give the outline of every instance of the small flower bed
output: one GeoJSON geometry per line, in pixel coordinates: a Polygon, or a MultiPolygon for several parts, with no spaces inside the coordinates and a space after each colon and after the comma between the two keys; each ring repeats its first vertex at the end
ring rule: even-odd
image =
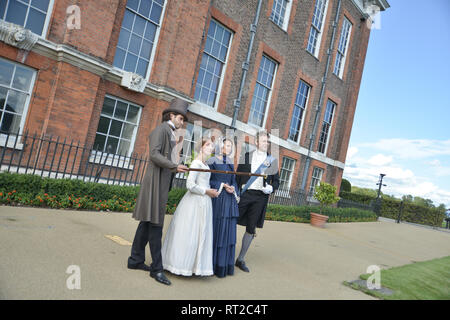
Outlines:
{"type": "Polygon", "coordinates": [[[62,196],[58,195],[50,195],[46,193],[40,193],[34,196],[24,193],[19,193],[15,190],[8,192],[0,192],[0,204],[15,206],[22,206],[45,207],[60,209],[78,209],[102,211],[109,211],[132,212],[134,209],[135,201],[128,201],[114,195],[112,199],[104,200],[96,200],[90,196],[77,197],[72,194],[62,196]]]}

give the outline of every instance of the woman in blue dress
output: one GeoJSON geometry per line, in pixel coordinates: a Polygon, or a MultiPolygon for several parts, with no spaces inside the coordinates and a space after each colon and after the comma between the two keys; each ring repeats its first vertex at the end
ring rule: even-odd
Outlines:
{"type": "MultiPolygon", "coordinates": [[[[213,214],[213,269],[216,276],[221,278],[230,275],[234,275],[234,268],[236,237],[236,226],[239,215],[238,204],[239,199],[236,178],[234,174],[211,173],[210,182],[211,188],[218,190],[220,196],[212,198],[213,214]]],[[[233,161],[231,155],[233,151],[233,142],[225,138],[220,138],[216,146],[216,151],[215,156],[210,158],[207,163],[211,169],[215,170],[234,171],[233,161]]]]}

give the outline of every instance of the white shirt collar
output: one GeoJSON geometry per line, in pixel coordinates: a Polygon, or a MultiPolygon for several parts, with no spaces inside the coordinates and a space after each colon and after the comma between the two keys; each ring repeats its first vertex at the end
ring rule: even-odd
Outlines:
{"type": "Polygon", "coordinates": [[[171,126],[174,131],[176,128],[172,121],[170,120],[168,120],[167,123],[171,126]]]}
{"type": "Polygon", "coordinates": [[[255,154],[259,157],[267,156],[267,152],[262,151],[258,149],[256,149],[255,152],[255,154]]]}

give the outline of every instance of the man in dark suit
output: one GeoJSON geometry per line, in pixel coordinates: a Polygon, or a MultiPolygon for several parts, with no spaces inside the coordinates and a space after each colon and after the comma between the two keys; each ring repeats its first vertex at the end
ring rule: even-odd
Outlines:
{"type": "Polygon", "coordinates": [[[250,272],[244,261],[245,255],[253,239],[256,235],[255,229],[263,227],[269,195],[279,187],[278,160],[270,155],[267,151],[269,144],[269,137],[267,132],[262,131],[257,133],[256,138],[256,144],[257,148],[255,151],[246,153],[244,159],[244,163],[238,165],[237,171],[242,172],[250,172],[254,173],[267,174],[267,178],[241,175],[237,175],[237,183],[240,189],[239,216],[238,224],[246,227],[246,231],[243,236],[241,250],[235,265],[245,272],[250,272]]]}
{"type": "Polygon", "coordinates": [[[149,137],[149,160],[133,214],[133,218],[140,221],[133,242],[130,256],[128,259],[128,268],[150,271],[150,276],[159,282],[167,285],[171,284],[164,274],[161,251],[161,243],[163,226],[170,183],[171,173],[175,171],[178,172],[187,172],[188,167],[182,165],[178,165],[172,154],[176,143],[174,131],[182,127],[183,123],[187,118],[188,103],[180,99],[175,98],[167,109],[163,111],[163,122],[152,131],[149,137]],[[148,242],[152,259],[152,263],[150,267],[144,264],[145,258],[145,248],[148,242]]]}

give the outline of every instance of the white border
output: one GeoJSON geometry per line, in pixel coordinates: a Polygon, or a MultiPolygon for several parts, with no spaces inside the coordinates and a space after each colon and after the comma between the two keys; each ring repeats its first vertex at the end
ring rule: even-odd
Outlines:
{"type": "MultiPolygon", "coordinates": [[[[153,46],[152,51],[147,69],[147,73],[145,79],[148,83],[149,82],[151,74],[152,68],[153,70],[153,65],[156,52],[156,48],[158,47],[159,43],[159,39],[160,31],[162,28],[164,20],[168,0],[164,0],[164,3],[161,14],[160,21],[159,25],[156,31],[155,38],[153,42],[153,46]]],[[[123,20],[122,18],[122,22],[120,27],[122,26],[123,20]]],[[[125,5],[125,9],[126,11],[126,7],[125,5]]]]}
{"type": "MultiPolygon", "coordinates": [[[[109,94],[105,94],[104,99],[107,98],[116,100],[116,104],[115,105],[114,110],[116,109],[117,101],[120,101],[129,105],[137,106],[139,110],[137,122],[135,127],[133,131],[133,136],[131,140],[130,141],[130,148],[126,157],[131,157],[132,152],[134,151],[134,147],[138,129],[140,124],[141,115],[143,107],[142,106],[132,102],[109,94]]],[[[98,122],[97,124],[97,128],[95,132],[96,136],[98,132],[98,122]]],[[[99,116],[101,116],[101,111],[103,110],[104,100],[103,100],[102,109],[100,112],[99,116]]],[[[128,123],[125,118],[125,120],[121,123],[128,123]]],[[[123,130],[123,126],[122,126],[120,134],[121,135],[123,130]]],[[[110,128],[111,122],[108,128],[108,133],[110,128]]],[[[107,132],[106,137],[110,136],[107,132]]],[[[113,116],[111,118],[107,117],[113,120],[113,116]]],[[[122,139],[120,136],[118,140],[122,139]]],[[[127,109],[127,113],[128,115],[128,111],[127,109]]],[[[117,153],[116,156],[118,155],[117,153]]]]}
{"type": "MultiPolygon", "coordinates": [[[[36,76],[38,71],[26,65],[19,63],[15,61],[12,61],[3,57],[0,57],[0,60],[4,60],[15,65],[14,70],[12,77],[13,79],[15,74],[17,66],[18,65],[28,70],[32,71],[32,78],[30,82],[30,91],[28,91],[26,99],[24,108],[22,112],[22,116],[21,121],[19,125],[20,130],[19,131],[19,138],[17,141],[16,150],[18,145],[22,146],[21,145],[21,138],[23,134],[24,125],[28,116],[29,105],[34,91],[36,76]]],[[[0,143],[4,146],[6,142],[6,134],[0,134],[1,138],[0,143]]],[[[16,139],[11,136],[15,136],[15,132],[10,132],[10,137],[8,141],[8,147],[10,144],[11,139],[16,139]]],[[[15,89],[8,88],[8,91],[15,89]]]]}
{"type": "Polygon", "coordinates": [[[260,66],[261,66],[262,59],[264,56],[275,64],[274,74],[273,75],[270,89],[269,94],[265,108],[264,113],[264,117],[263,122],[261,126],[257,125],[258,124],[250,123],[249,121],[251,114],[251,107],[254,97],[256,85],[258,81],[257,82],[257,78],[253,87],[253,92],[252,99],[250,104],[249,119],[247,119],[247,124],[255,128],[260,130],[266,128],[266,123],[271,104],[272,93],[274,89],[274,85],[277,74],[279,63],[268,55],[263,53],[261,57],[260,63],[256,72],[256,78],[258,75],[260,66]]]}
{"type": "MultiPolygon", "coordinates": [[[[214,22],[230,32],[231,34],[230,41],[228,45],[227,53],[224,64],[223,63],[222,73],[220,77],[219,84],[217,90],[217,95],[213,106],[210,106],[201,102],[196,100],[199,103],[203,104],[208,107],[212,108],[216,111],[217,111],[219,103],[219,101],[221,97],[221,93],[224,80],[227,69],[228,61],[231,49],[234,36],[234,31],[222,24],[212,16],[210,22],[208,26],[208,31],[210,26],[211,20],[214,20],[214,22]]],[[[205,39],[205,43],[206,45],[206,40],[208,32],[206,32],[205,39]]],[[[201,53],[203,57],[204,49],[201,53]]],[[[196,90],[197,85],[197,81],[196,83],[195,88],[196,90]]],[[[197,79],[198,81],[198,72],[197,74],[197,79]]],[[[194,91],[194,96],[195,94],[195,89],[194,91]]]]}
{"type": "MultiPolygon", "coordinates": [[[[338,76],[341,80],[343,78],[343,74],[344,72],[347,54],[350,43],[351,35],[351,33],[353,26],[349,19],[346,18],[344,14],[343,19],[343,21],[341,33],[341,37],[342,37],[342,33],[344,30],[344,23],[346,19],[350,25],[349,31],[347,36],[348,36],[344,50],[345,50],[342,58],[338,76]]],[[[336,66],[337,56],[339,53],[339,41],[338,44],[335,61],[335,64],[336,66]]]]}
{"type": "MultiPolygon", "coordinates": [[[[300,82],[303,82],[309,87],[308,94],[305,105],[304,112],[303,116],[301,120],[301,124],[299,130],[299,134],[297,140],[297,141],[289,139],[290,125],[290,123],[289,122],[288,136],[287,140],[293,142],[297,144],[300,144],[302,133],[303,135],[303,125],[305,120],[309,102],[311,90],[312,90],[312,86],[307,83],[307,82],[302,80],[302,78],[300,78],[299,83],[297,87],[297,90],[294,102],[294,107],[295,109],[295,103],[298,91],[300,84],[300,82]]],[[[293,115],[292,113],[291,121],[292,121],[293,115]]],[[[294,113],[294,109],[293,110],[294,113]]]]}
{"type": "MultiPolygon", "coordinates": [[[[324,0],[326,1],[325,6],[323,20],[321,24],[321,29],[318,36],[314,53],[314,55],[317,59],[318,58],[320,51],[322,36],[324,31],[327,15],[329,0],[324,0]]],[[[312,25],[312,20],[311,23],[311,28],[315,28],[312,25]]],[[[314,19],[314,12],[313,15],[312,19],[314,19]]]]}

